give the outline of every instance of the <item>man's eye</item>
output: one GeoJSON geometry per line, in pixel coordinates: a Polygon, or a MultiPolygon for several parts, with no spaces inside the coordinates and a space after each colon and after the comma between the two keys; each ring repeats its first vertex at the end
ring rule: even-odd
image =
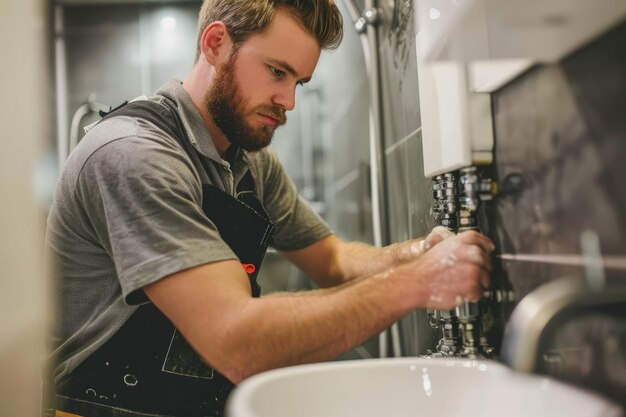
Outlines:
{"type": "Polygon", "coordinates": [[[274,76],[278,77],[282,77],[285,73],[282,71],[274,67],[270,66],[270,70],[274,76]]]}

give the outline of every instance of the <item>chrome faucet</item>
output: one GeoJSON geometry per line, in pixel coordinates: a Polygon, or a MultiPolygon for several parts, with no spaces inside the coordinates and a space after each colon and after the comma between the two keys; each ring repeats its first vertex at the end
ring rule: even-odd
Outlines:
{"type": "Polygon", "coordinates": [[[536,372],[540,370],[540,354],[545,346],[549,335],[569,318],[578,313],[600,307],[626,306],[626,285],[622,284],[604,285],[601,289],[593,285],[588,280],[568,279],[559,279],[545,284],[529,294],[520,301],[513,312],[505,329],[501,354],[501,360],[515,370],[527,372],[536,372]]]}

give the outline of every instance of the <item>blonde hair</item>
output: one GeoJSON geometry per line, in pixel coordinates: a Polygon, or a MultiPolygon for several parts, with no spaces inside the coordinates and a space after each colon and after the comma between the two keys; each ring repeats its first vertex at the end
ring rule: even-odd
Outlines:
{"type": "Polygon", "coordinates": [[[284,9],[300,22],[306,30],[316,38],[321,48],[334,49],[338,47],[343,37],[343,19],[333,0],[204,0],[201,8],[198,25],[198,43],[196,57],[196,62],[201,54],[200,45],[201,36],[207,26],[216,21],[220,21],[224,23],[236,47],[251,36],[264,31],[270,23],[280,8],[284,9]]]}

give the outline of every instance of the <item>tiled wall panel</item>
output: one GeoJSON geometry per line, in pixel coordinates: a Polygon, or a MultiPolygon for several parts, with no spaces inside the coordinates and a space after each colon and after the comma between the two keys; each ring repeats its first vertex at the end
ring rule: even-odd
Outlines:
{"type": "MultiPolygon", "coordinates": [[[[195,52],[197,15],[201,2],[193,2],[171,5],[165,3],[154,5],[69,5],[63,7],[64,21],[63,37],[65,42],[67,74],[68,125],[76,111],[93,93],[96,101],[109,105],[117,105],[124,101],[143,95],[149,95],[172,77],[183,79],[191,68],[195,52]]],[[[98,120],[92,115],[91,120],[98,120]]]]}
{"type": "MultiPolygon", "coordinates": [[[[387,222],[390,242],[397,242],[426,235],[433,226],[434,222],[430,213],[432,204],[431,180],[424,177],[423,169],[419,94],[418,85],[413,18],[414,6],[411,0],[380,2],[383,13],[383,23],[378,31],[380,42],[383,126],[385,147],[387,208],[389,215],[387,222]]],[[[400,321],[402,350],[403,355],[416,355],[423,354],[436,343],[435,335],[429,325],[424,311],[416,311],[400,321]]]]}

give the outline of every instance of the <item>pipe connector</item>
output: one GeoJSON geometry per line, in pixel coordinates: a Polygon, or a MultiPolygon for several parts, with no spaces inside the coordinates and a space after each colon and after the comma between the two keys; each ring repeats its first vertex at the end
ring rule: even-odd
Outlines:
{"type": "Polygon", "coordinates": [[[367,29],[367,26],[370,25],[377,26],[381,21],[382,11],[377,8],[369,8],[364,11],[359,19],[355,23],[355,27],[356,31],[360,34],[364,33],[367,29]]]}

